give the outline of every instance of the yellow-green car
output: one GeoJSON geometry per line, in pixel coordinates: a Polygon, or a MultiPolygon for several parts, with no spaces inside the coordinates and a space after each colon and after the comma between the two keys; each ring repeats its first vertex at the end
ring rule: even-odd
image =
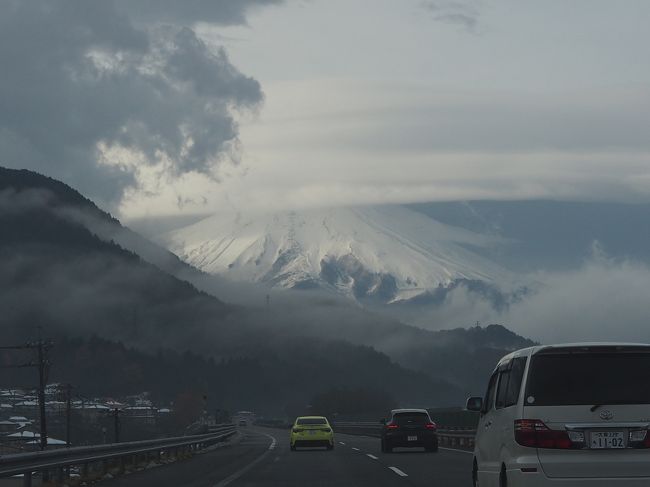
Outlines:
{"type": "Polygon", "coordinates": [[[303,416],[297,418],[292,426],[290,438],[290,447],[293,452],[298,447],[325,447],[329,450],[334,449],[334,437],[332,428],[326,418],[322,416],[303,416]]]}

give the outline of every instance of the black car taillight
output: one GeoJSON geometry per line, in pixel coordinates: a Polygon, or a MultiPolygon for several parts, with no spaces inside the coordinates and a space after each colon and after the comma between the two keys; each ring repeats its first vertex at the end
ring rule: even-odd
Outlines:
{"type": "Polygon", "coordinates": [[[332,431],[330,428],[322,428],[324,429],[320,429],[320,431],[328,433],[332,431]]]}
{"type": "Polygon", "coordinates": [[[386,425],[387,429],[391,430],[395,430],[399,428],[399,425],[395,423],[391,422],[386,425]]]}
{"type": "Polygon", "coordinates": [[[429,422],[425,424],[425,427],[426,429],[435,431],[437,428],[437,427],[436,423],[432,422],[429,422]]]}
{"type": "Polygon", "coordinates": [[[293,428],[293,432],[295,433],[299,433],[304,431],[304,429],[300,428],[293,428]]]}

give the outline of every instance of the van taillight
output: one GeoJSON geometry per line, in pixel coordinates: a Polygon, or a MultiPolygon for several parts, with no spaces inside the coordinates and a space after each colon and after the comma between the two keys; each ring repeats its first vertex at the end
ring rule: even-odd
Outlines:
{"type": "Polygon", "coordinates": [[[629,431],[629,435],[628,437],[630,446],[637,448],[641,448],[645,449],[650,448],[650,435],[646,429],[634,429],[629,431]]]}
{"type": "Polygon", "coordinates": [[[515,439],[517,443],[523,446],[535,448],[560,449],[570,449],[574,447],[573,443],[570,439],[566,431],[560,430],[550,430],[541,420],[535,419],[521,419],[514,421],[515,439]]]}
{"type": "Polygon", "coordinates": [[[437,428],[437,427],[436,423],[432,422],[429,422],[425,424],[425,428],[430,430],[434,430],[434,432],[437,428]]]}

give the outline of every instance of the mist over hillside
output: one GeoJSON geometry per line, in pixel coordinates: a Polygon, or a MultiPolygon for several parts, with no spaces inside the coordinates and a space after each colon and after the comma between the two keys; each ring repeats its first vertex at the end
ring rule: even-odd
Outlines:
{"type": "MultiPolygon", "coordinates": [[[[26,171],[0,170],[0,281],[2,313],[0,323],[7,341],[17,342],[35,337],[38,325],[52,337],[90,339],[93,335],[131,347],[135,353],[154,354],[166,350],[177,353],[188,351],[217,361],[250,358],[287,379],[276,390],[295,386],[296,395],[304,399],[322,391],[298,386],[289,370],[303,368],[289,343],[307,343],[316,347],[332,347],[351,359],[344,366],[350,373],[339,370],[322,357],[319,363],[328,372],[321,383],[336,386],[342,379],[351,386],[370,381],[352,360],[356,354],[387,364],[386,372],[409,384],[417,374],[430,383],[430,394],[423,397],[418,389],[400,391],[404,398],[432,405],[460,403],[465,395],[482,391],[486,376],[498,358],[510,350],[531,345],[525,336],[545,343],[584,340],[650,341],[647,325],[647,291],[650,287],[650,271],[640,255],[638,261],[629,256],[609,254],[599,246],[592,247],[575,267],[522,274],[532,282],[528,289],[499,309],[490,290],[468,282],[425,297],[430,301],[408,303],[411,310],[421,305],[415,326],[406,325],[385,306],[370,306],[324,290],[296,291],[272,289],[260,284],[236,282],[195,269],[165,249],[129,230],[74,190],[54,180],[26,171]],[[503,323],[517,335],[501,327],[473,327],[477,323],[503,323]]],[[[278,395],[265,389],[265,402],[283,408],[278,395]]],[[[497,237],[511,241],[514,235],[505,233],[497,237]]]]}
{"type": "MultiPolygon", "coordinates": [[[[233,285],[230,294],[240,293],[239,305],[229,305],[214,296],[230,287],[229,283],[192,268],[167,251],[133,233],[74,190],[54,180],[30,172],[0,169],[0,291],[0,306],[7,311],[0,316],[0,325],[8,342],[19,343],[34,337],[38,327],[61,346],[57,376],[63,381],[65,372],[75,370],[74,378],[86,388],[93,389],[92,379],[106,374],[101,365],[121,357],[133,366],[111,370],[105,387],[127,389],[157,383],[150,357],[159,357],[161,370],[174,366],[173,354],[193,353],[210,361],[209,373],[193,385],[227,390],[224,401],[235,401],[239,390],[234,385],[239,379],[232,364],[243,359],[254,366],[247,380],[257,395],[250,399],[266,404],[275,411],[281,411],[289,397],[293,401],[306,401],[310,396],[336,386],[373,387],[387,391],[406,403],[426,406],[457,404],[484,381],[486,372],[503,352],[529,342],[508,332],[498,340],[489,339],[495,329],[476,330],[472,341],[463,329],[439,334],[408,326],[327,294],[309,296],[288,292],[272,293],[269,301],[261,290],[233,285]],[[75,346],[86,347],[93,342],[97,356],[84,370],[74,368],[75,346]],[[129,381],[119,381],[126,370],[139,371],[129,381]]],[[[174,390],[185,386],[180,378],[193,372],[182,367],[159,393],[173,396],[174,390]]]]}

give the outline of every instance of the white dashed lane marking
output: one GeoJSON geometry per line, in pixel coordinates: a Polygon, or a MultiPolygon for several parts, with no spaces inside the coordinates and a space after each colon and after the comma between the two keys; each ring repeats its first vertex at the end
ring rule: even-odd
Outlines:
{"type": "Polygon", "coordinates": [[[360,451],[359,448],[353,447],[352,446],[352,450],[359,451],[360,451]]]}
{"type": "Polygon", "coordinates": [[[266,434],[263,435],[272,440],[267,450],[259,456],[253,461],[240,470],[234,473],[225,479],[217,483],[212,487],[225,487],[241,477],[243,475],[253,468],[258,464],[265,459],[268,454],[275,448],[277,443],[276,439],[273,436],[266,434]]]}
{"type": "Polygon", "coordinates": [[[379,460],[377,459],[379,458],[371,454],[365,454],[370,458],[375,460],[379,460]]]}
{"type": "Polygon", "coordinates": [[[398,475],[402,477],[408,477],[408,474],[407,474],[398,468],[396,467],[391,467],[387,467],[398,475]]]}
{"type": "Polygon", "coordinates": [[[347,443],[341,442],[339,442],[339,444],[345,446],[346,444],[347,443]]]}

